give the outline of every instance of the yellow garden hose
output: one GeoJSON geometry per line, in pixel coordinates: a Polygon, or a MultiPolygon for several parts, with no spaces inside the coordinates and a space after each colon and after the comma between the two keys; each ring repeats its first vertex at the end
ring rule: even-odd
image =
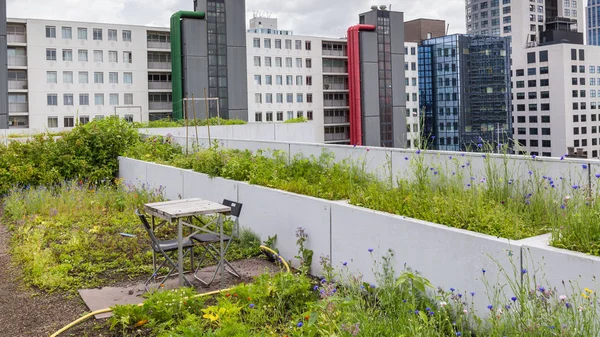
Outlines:
{"type": "MultiPolygon", "coordinates": [[[[107,308],[99,310],[87,314],[72,322],[59,330],[49,337],[55,337],[66,331],[74,326],[83,322],[96,315],[105,313],[112,312],[112,308],[107,308]]],[[[287,263],[279,254],[270,248],[264,246],[260,246],[260,249],[265,250],[273,254],[278,257],[285,267],[288,274],[290,271],[289,265],[287,263]]],[[[204,293],[193,296],[193,298],[213,295],[232,290],[234,288],[228,288],[226,289],[218,290],[204,293]]],[[[143,302],[137,305],[142,307],[143,302]]]]}

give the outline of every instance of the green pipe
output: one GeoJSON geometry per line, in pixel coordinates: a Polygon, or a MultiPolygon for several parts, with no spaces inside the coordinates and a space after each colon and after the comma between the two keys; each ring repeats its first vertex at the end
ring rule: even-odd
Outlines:
{"type": "Polygon", "coordinates": [[[173,111],[172,116],[173,120],[178,120],[183,119],[183,80],[182,57],[181,23],[181,19],[186,18],[192,18],[201,20],[205,19],[205,12],[184,11],[180,11],[175,13],[171,16],[170,27],[172,74],[172,95],[173,111]]]}

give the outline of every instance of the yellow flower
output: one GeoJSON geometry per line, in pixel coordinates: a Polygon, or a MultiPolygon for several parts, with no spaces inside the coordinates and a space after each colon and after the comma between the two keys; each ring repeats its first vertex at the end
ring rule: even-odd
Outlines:
{"type": "Polygon", "coordinates": [[[203,315],[203,318],[209,319],[212,322],[217,321],[219,317],[218,314],[208,313],[207,313],[203,315]]]}
{"type": "Polygon", "coordinates": [[[584,290],[587,294],[588,293],[592,294],[594,292],[588,288],[584,288],[584,290]]]}
{"type": "Polygon", "coordinates": [[[584,292],[580,295],[586,299],[590,297],[584,292]]]}

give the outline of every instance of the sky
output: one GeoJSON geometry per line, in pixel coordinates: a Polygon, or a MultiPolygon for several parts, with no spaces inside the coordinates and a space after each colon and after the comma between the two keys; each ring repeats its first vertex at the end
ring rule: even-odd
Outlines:
{"type": "MultiPolygon", "coordinates": [[[[297,35],[336,37],[343,37],[348,27],[357,23],[359,13],[368,11],[372,5],[384,4],[393,10],[404,12],[406,21],[418,18],[444,19],[449,26],[449,33],[461,33],[465,31],[464,12],[465,0],[382,0],[378,2],[366,0],[246,0],[246,15],[248,21],[255,12],[269,13],[273,17],[278,17],[279,29],[292,30],[297,35]]],[[[61,20],[159,26],[168,26],[170,15],[179,10],[193,10],[193,0],[7,0],[7,17],[61,20]]]]}

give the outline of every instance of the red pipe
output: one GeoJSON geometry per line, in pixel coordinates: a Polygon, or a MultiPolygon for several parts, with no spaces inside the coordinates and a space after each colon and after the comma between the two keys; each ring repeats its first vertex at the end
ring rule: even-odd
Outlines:
{"type": "Polygon", "coordinates": [[[348,71],[349,93],[350,123],[350,143],[353,145],[362,145],[362,123],[361,100],[360,55],[360,44],[359,31],[373,31],[377,28],[373,25],[357,24],[359,25],[351,26],[348,30],[348,71]]]}

